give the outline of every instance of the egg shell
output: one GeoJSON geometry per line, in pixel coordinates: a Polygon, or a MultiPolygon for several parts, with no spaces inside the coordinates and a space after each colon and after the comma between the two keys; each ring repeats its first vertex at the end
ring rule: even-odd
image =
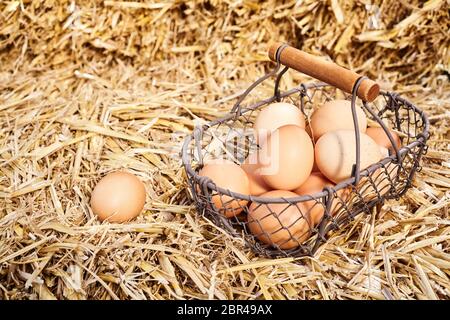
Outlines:
{"type": "MultiPolygon", "coordinates": [[[[309,237],[310,231],[310,223],[306,215],[307,209],[302,203],[291,205],[287,203],[273,204],[260,204],[253,202],[250,206],[247,220],[249,229],[253,235],[261,241],[272,246],[277,246],[282,249],[290,249],[298,246],[309,237]]],[[[282,197],[287,198],[298,197],[298,195],[292,192],[280,190],[274,190],[260,196],[267,198],[275,198],[282,197]]]]}
{"type": "MultiPolygon", "coordinates": [[[[212,161],[204,165],[204,167],[200,170],[199,175],[208,177],[219,187],[230,190],[230,191],[243,194],[250,194],[250,184],[246,173],[239,165],[227,160],[220,160],[216,161],[212,161]]],[[[235,199],[232,197],[217,193],[212,196],[212,202],[219,212],[230,218],[242,212],[248,201],[235,199]]]]}
{"type": "Polygon", "coordinates": [[[139,215],[143,208],[145,203],[146,194],[144,185],[136,176],[130,173],[122,171],[117,171],[108,174],[99,181],[92,192],[90,201],[92,210],[98,217],[102,221],[106,220],[110,222],[124,222],[132,219],[139,215]]]}
{"type": "MultiPolygon", "coordinates": [[[[328,132],[339,130],[354,130],[354,126],[351,106],[351,102],[347,100],[333,100],[327,102],[320,108],[315,111],[311,117],[310,128],[315,142],[323,135],[328,132]]],[[[367,127],[367,119],[363,110],[357,105],[355,106],[358,122],[359,131],[365,132],[367,127]]]]}
{"type": "MultiPolygon", "coordinates": [[[[355,132],[352,130],[340,130],[329,132],[322,136],[317,142],[315,148],[315,160],[320,171],[332,182],[337,183],[350,177],[352,172],[352,168],[356,161],[356,145],[355,132]]],[[[382,157],[379,146],[368,136],[361,132],[360,135],[360,171],[379,161],[382,157]]]]}
{"type": "Polygon", "coordinates": [[[260,150],[259,155],[261,166],[261,174],[264,180],[272,189],[283,190],[292,190],[298,188],[308,177],[312,170],[314,161],[314,150],[312,142],[305,130],[297,126],[291,125],[287,125],[275,130],[260,150]]]}
{"type": "Polygon", "coordinates": [[[256,141],[260,144],[264,143],[267,139],[271,132],[285,125],[295,125],[305,129],[305,120],[304,116],[299,108],[292,104],[283,102],[279,102],[277,103],[273,103],[262,109],[255,120],[254,126],[254,130],[256,141]]]}
{"type": "Polygon", "coordinates": [[[371,180],[366,177],[362,177],[359,184],[357,188],[362,197],[366,201],[371,201],[379,197],[387,194],[391,188],[392,184],[395,183],[398,174],[397,167],[395,163],[388,163],[385,167],[379,168],[374,171],[371,175],[371,180]]]}
{"type": "MultiPolygon", "coordinates": [[[[383,147],[388,149],[392,154],[396,152],[392,145],[386,133],[383,129],[384,128],[376,127],[370,127],[366,129],[366,134],[370,137],[379,145],[383,147]]],[[[399,136],[398,135],[398,134],[391,130],[389,130],[394,140],[397,149],[400,149],[401,145],[401,141],[399,136]]]]}
{"type": "Polygon", "coordinates": [[[382,156],[382,158],[390,157],[389,156],[389,150],[386,148],[382,146],[379,146],[380,152],[382,156]]]}
{"type": "Polygon", "coordinates": [[[387,164],[384,168],[380,168],[376,170],[374,174],[373,173],[374,182],[380,195],[384,196],[390,190],[392,185],[396,183],[396,179],[397,179],[399,175],[398,166],[392,162],[387,164]]]}
{"type": "Polygon", "coordinates": [[[334,195],[333,201],[332,205],[331,216],[336,217],[341,215],[342,213],[349,214],[348,209],[349,202],[350,202],[352,198],[356,198],[353,190],[351,186],[347,186],[347,187],[341,189],[337,191],[334,195]]]}
{"type": "MultiPolygon", "coordinates": [[[[327,179],[322,173],[318,172],[312,172],[308,179],[303,183],[301,187],[297,188],[294,192],[300,195],[308,195],[313,196],[314,194],[322,192],[326,186],[333,187],[335,186],[334,183],[327,179]]],[[[325,211],[326,203],[320,203],[321,198],[316,200],[314,200],[303,202],[308,207],[310,216],[311,222],[315,225],[319,224],[323,216],[325,211]]],[[[340,201],[336,199],[336,195],[331,206],[331,213],[332,217],[336,212],[337,206],[341,201],[345,201],[346,195],[346,189],[341,189],[336,192],[338,198],[339,196],[340,201]]]]}
{"type": "Polygon", "coordinates": [[[271,190],[271,189],[266,183],[260,173],[260,165],[258,162],[258,153],[257,152],[250,154],[241,166],[246,173],[249,180],[250,195],[258,196],[271,190]]]}
{"type": "Polygon", "coordinates": [[[312,172],[305,182],[298,188],[293,191],[296,193],[302,195],[311,194],[313,193],[322,191],[325,186],[330,186],[331,188],[334,184],[323,175],[322,173],[318,172],[312,172]]]}
{"type": "MultiPolygon", "coordinates": [[[[313,172],[302,185],[298,188],[293,191],[299,195],[309,195],[311,196],[322,191],[325,186],[334,186],[334,184],[323,175],[319,172],[313,172]]],[[[303,202],[308,209],[311,222],[314,224],[318,224],[322,218],[324,214],[325,204],[321,204],[320,199],[303,202]]]]}

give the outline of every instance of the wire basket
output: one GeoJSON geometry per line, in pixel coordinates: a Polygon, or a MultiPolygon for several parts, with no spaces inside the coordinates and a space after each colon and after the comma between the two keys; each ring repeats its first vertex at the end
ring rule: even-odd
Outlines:
{"type": "Polygon", "coordinates": [[[279,257],[297,257],[314,254],[321,244],[325,242],[332,232],[345,226],[361,213],[370,214],[374,207],[380,208],[386,199],[399,199],[410,187],[415,172],[419,170],[421,157],[427,150],[426,142],[429,136],[429,121],[424,112],[405,99],[392,92],[380,92],[376,83],[351,71],[283,44],[275,44],[269,50],[269,57],[278,64],[273,70],[255,82],[240,96],[229,114],[224,117],[195,128],[192,134],[186,137],[182,150],[182,158],[191,194],[199,213],[234,236],[239,237],[258,255],[272,258],[279,257]],[[217,186],[211,179],[198,174],[204,163],[225,154],[239,165],[253,152],[259,148],[252,130],[257,111],[272,102],[287,101],[298,106],[306,118],[311,112],[313,103],[331,100],[341,88],[351,100],[354,128],[358,128],[355,106],[358,100],[368,118],[378,123],[384,130],[392,145],[392,151],[388,156],[366,168],[360,169],[360,131],[355,129],[356,155],[352,176],[332,187],[325,187],[320,193],[286,198],[271,198],[237,193],[217,186]],[[280,80],[290,67],[326,82],[302,84],[284,92],[280,92],[280,80]],[[244,105],[244,101],[256,87],[271,77],[275,77],[273,95],[268,98],[244,105]],[[249,215],[250,205],[254,209],[263,208],[269,213],[262,218],[278,226],[269,233],[265,231],[259,219],[251,220],[249,215]],[[229,204],[237,205],[240,213],[230,218],[226,217],[223,211],[229,204]],[[402,146],[398,149],[389,130],[394,129],[402,137],[402,146]],[[319,212],[322,217],[318,223],[313,223],[310,217],[319,212]],[[287,215],[291,218],[282,217],[283,212],[287,215]]]}

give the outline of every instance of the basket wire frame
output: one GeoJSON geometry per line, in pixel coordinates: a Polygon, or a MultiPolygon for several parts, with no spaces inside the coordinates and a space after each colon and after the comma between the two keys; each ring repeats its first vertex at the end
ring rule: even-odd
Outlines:
{"type": "Polygon", "coordinates": [[[324,83],[307,83],[283,92],[279,91],[282,77],[289,68],[285,67],[281,70],[280,55],[285,46],[281,46],[276,54],[276,65],[274,69],[256,81],[239,97],[228,115],[195,128],[192,134],[187,136],[182,147],[182,160],[187,176],[190,193],[199,213],[234,236],[242,239],[256,254],[270,258],[312,256],[328,238],[332,231],[341,229],[362,213],[370,214],[373,207],[379,208],[388,199],[399,199],[411,185],[414,173],[420,170],[420,159],[427,150],[426,142],[429,136],[429,121],[424,112],[396,93],[382,91],[377,99],[370,104],[362,100],[358,100],[368,118],[377,122],[388,136],[392,146],[389,156],[361,170],[360,165],[360,136],[356,114],[357,90],[365,77],[358,78],[350,95],[356,143],[356,156],[351,177],[331,187],[327,186],[322,191],[315,194],[284,198],[272,198],[242,194],[218,187],[210,178],[198,174],[205,161],[215,159],[223,152],[236,163],[241,164],[248,155],[259,148],[251,131],[256,111],[274,102],[289,100],[297,105],[305,116],[313,101],[319,95],[327,100],[332,99],[334,88],[324,83]],[[273,96],[243,107],[243,102],[256,87],[275,75],[273,96]],[[394,128],[402,137],[402,147],[398,149],[389,128],[394,128]],[[236,216],[228,218],[224,215],[225,210],[235,210],[236,216]],[[322,216],[319,223],[313,223],[311,217],[318,214],[322,216]],[[272,226],[271,230],[264,229],[263,224],[272,226]],[[265,211],[269,214],[258,216],[265,211]],[[250,214],[250,205],[253,210],[250,214]]]}

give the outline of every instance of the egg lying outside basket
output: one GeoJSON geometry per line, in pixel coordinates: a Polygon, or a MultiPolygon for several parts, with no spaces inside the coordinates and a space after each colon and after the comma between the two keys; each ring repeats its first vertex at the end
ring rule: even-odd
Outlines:
{"type": "Polygon", "coordinates": [[[376,83],[349,70],[284,44],[276,43],[269,48],[269,57],[278,64],[272,71],[256,81],[239,97],[228,115],[195,128],[192,134],[185,139],[182,150],[182,160],[187,176],[191,194],[199,213],[234,236],[241,237],[257,255],[269,257],[297,257],[314,254],[321,244],[325,242],[332,232],[346,226],[359,214],[370,214],[374,207],[379,209],[386,199],[397,199],[403,195],[410,186],[415,172],[419,170],[421,157],[426,151],[426,144],[429,134],[429,122],[424,112],[405,99],[392,92],[380,92],[379,87],[376,83]],[[285,101],[297,105],[306,117],[311,114],[313,104],[320,104],[335,97],[339,90],[351,100],[354,128],[358,127],[355,108],[356,102],[361,105],[368,119],[377,122],[384,130],[392,144],[393,150],[390,155],[367,168],[360,168],[360,133],[355,128],[356,153],[352,176],[332,187],[325,187],[320,193],[286,198],[269,198],[236,193],[216,186],[212,180],[198,174],[205,161],[222,158],[229,159],[240,165],[253,152],[258,149],[253,132],[253,123],[258,110],[274,102],[285,101]],[[299,242],[299,236],[291,234],[292,228],[282,225],[275,231],[290,235],[286,241],[293,241],[298,243],[286,250],[282,244],[269,244],[259,241],[265,237],[273,237],[275,234],[256,234],[249,231],[249,224],[253,222],[247,220],[250,203],[254,207],[266,207],[266,211],[278,219],[271,209],[275,204],[285,206],[285,210],[299,210],[298,220],[306,219],[311,210],[323,210],[323,216],[318,224],[314,225],[307,221],[309,228],[303,231],[307,240],[299,242]],[[324,82],[301,84],[282,93],[279,87],[281,78],[290,67],[324,82]],[[228,218],[216,206],[218,198],[224,204],[233,200],[240,205],[242,210],[238,215],[228,218]],[[273,95],[263,99],[253,97],[257,87],[270,80],[275,77],[273,95]],[[390,131],[391,127],[402,137],[402,145],[399,150],[390,131]]]}

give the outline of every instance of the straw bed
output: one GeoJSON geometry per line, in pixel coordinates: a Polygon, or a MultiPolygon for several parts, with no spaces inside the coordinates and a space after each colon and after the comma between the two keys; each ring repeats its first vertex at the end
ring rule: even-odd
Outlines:
{"type": "MultiPolygon", "coordinates": [[[[26,0],[0,2],[0,299],[450,299],[450,153],[449,14],[447,1],[373,1],[373,5],[344,0],[279,2],[225,1],[42,1],[26,0]],[[426,112],[432,124],[428,151],[410,189],[402,199],[386,202],[379,214],[362,215],[338,233],[334,233],[313,258],[268,260],[256,257],[242,243],[197,214],[188,195],[179,153],[183,138],[199,122],[215,119],[229,111],[237,95],[272,66],[266,55],[267,44],[274,40],[283,41],[312,53],[328,56],[341,64],[379,81],[385,89],[400,93],[426,112]],[[123,224],[98,223],[89,206],[90,194],[97,181],[106,173],[123,167],[141,178],[146,185],[147,200],[143,214],[131,222],[123,224]]],[[[290,70],[281,86],[291,88],[307,78],[290,70]]],[[[271,87],[260,89],[263,96],[271,95],[271,87]]]]}

